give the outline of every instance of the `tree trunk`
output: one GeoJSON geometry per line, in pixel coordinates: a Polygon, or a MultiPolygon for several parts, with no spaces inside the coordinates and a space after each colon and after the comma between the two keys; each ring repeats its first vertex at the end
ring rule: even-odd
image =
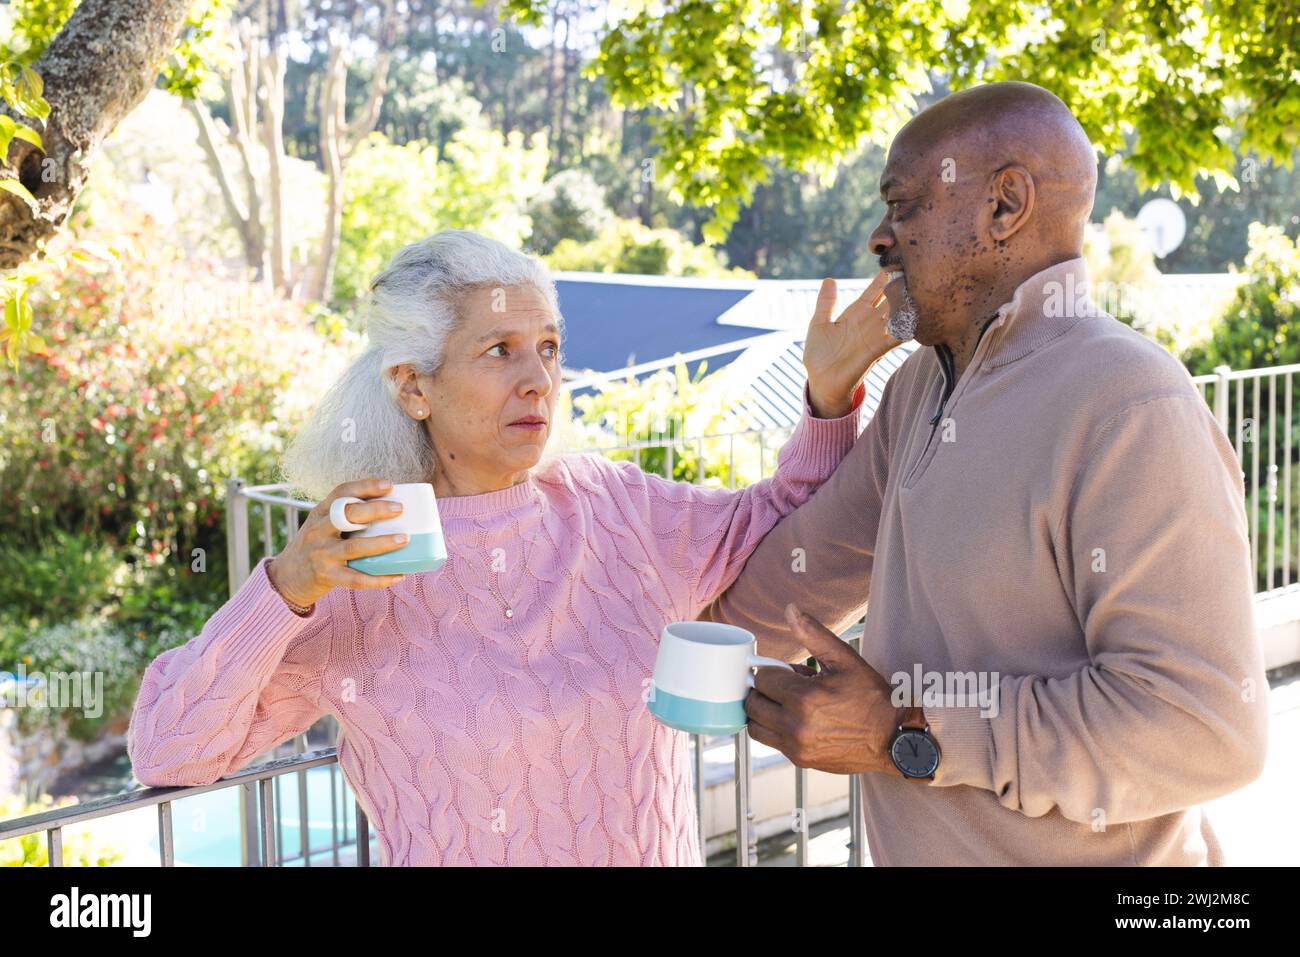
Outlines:
{"type": "Polygon", "coordinates": [[[358,146],[376,127],[381,109],[391,63],[396,27],[394,4],[388,0],[379,38],[380,49],[366,102],[350,124],[346,119],[347,62],[345,40],[341,35],[331,35],[326,72],[321,88],[319,115],[322,162],[327,178],[327,206],[318,258],[304,295],[324,303],[331,294],[338,250],[344,195],[344,176],[348,162],[358,146]]]}
{"type": "Polygon", "coordinates": [[[37,211],[13,193],[0,192],[0,268],[15,268],[60,229],[85,183],[91,161],[106,136],[144,97],[154,85],[161,65],[176,44],[193,0],[83,0],[33,67],[41,75],[50,112],[42,130],[39,121],[14,116],[41,132],[45,151],[16,139],[10,151],[13,170],[37,200],[37,211]]]}
{"type": "Polygon", "coordinates": [[[246,17],[241,19],[231,36],[235,62],[226,85],[232,120],[230,136],[240,155],[242,174],[252,230],[256,238],[257,258],[250,263],[257,281],[264,280],[267,269],[265,214],[263,207],[263,193],[259,181],[261,168],[255,159],[254,145],[259,135],[257,92],[259,77],[258,43],[254,39],[252,21],[246,17]]]}
{"type": "Polygon", "coordinates": [[[261,281],[265,266],[265,242],[258,205],[259,197],[254,187],[250,202],[241,197],[236,187],[235,174],[229,167],[221,153],[217,125],[204,103],[197,98],[185,100],[185,104],[195,119],[199,129],[199,140],[219,185],[228,214],[241,239],[246,264],[254,271],[254,281],[261,281]]]}
{"type": "Polygon", "coordinates": [[[261,117],[261,135],[267,155],[267,182],[271,224],[270,260],[271,282],[277,292],[287,295],[293,294],[289,261],[289,245],[285,220],[282,172],[282,161],[285,155],[283,138],[284,80],[287,58],[285,37],[274,35],[268,38],[268,48],[262,58],[260,95],[261,117]]]}
{"type": "Polygon", "coordinates": [[[332,285],[341,221],[343,198],[343,165],[341,128],[344,124],[344,112],[346,97],[346,67],[342,46],[331,43],[326,74],[323,80],[319,114],[322,163],[327,179],[327,205],[318,259],[307,296],[317,301],[325,301],[332,285]]]}

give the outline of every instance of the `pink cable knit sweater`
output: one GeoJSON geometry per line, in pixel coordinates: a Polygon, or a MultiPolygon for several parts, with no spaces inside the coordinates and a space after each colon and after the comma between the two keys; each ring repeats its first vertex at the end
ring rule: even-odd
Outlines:
{"type": "Polygon", "coordinates": [[[443,567],[382,590],[332,589],[307,617],[294,614],[271,587],[263,558],[240,589],[189,642],[158,655],[144,676],[127,735],[135,777],[146,786],[201,785],[235,772],[331,712],[338,718],[340,767],[377,832],[381,865],[702,865],[687,734],[659,725],[642,701],[664,624],[694,618],[735,579],[762,537],[826,481],[856,440],[858,411],[828,421],[810,417],[805,391],[805,415],[779,454],[775,475],[738,492],[673,482],[591,454],[556,457],[519,485],[484,494],[440,500],[449,558],[443,567]],[[500,594],[515,610],[508,620],[500,594]]]}

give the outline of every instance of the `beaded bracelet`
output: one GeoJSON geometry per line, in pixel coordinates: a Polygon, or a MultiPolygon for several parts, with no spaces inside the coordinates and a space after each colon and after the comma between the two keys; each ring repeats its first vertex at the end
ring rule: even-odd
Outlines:
{"type": "Polygon", "coordinates": [[[266,567],[268,581],[273,589],[293,612],[301,617],[305,617],[311,614],[314,608],[314,603],[310,606],[305,607],[291,601],[284,595],[276,585],[269,572],[270,564],[269,561],[266,567]]]}

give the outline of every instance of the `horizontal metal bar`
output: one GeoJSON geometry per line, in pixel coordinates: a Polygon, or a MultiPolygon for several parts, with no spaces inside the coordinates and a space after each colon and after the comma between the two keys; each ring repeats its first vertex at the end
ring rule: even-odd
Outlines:
{"type": "MultiPolygon", "coordinates": [[[[1230,380],[1252,378],[1256,378],[1300,371],[1300,364],[1291,364],[1287,365],[1251,369],[1233,370],[1226,373],[1223,377],[1230,380]]],[[[1211,378],[1217,379],[1218,375],[1211,378]]]]}
{"type": "Polygon", "coordinates": [[[65,827],[144,807],[148,807],[188,797],[338,762],[336,748],[330,747],[271,761],[222,778],[210,785],[142,788],[28,816],[0,821],[0,841],[46,830],[56,825],[65,827]]]}
{"type": "Polygon", "coordinates": [[[265,504],[278,505],[288,508],[296,508],[309,511],[315,507],[315,502],[300,500],[272,494],[271,492],[288,486],[282,484],[274,486],[255,486],[243,488],[241,495],[250,500],[265,504]]]}

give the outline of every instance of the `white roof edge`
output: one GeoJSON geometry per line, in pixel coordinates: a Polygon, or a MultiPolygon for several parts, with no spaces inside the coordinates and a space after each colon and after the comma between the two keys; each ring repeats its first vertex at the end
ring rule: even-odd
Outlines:
{"type": "MultiPolygon", "coordinates": [[[[551,271],[552,279],[560,280],[614,284],[733,290],[766,290],[819,288],[822,278],[815,278],[788,280],[766,279],[748,279],[724,277],[682,277],[642,274],[627,274],[577,271],[551,271]]],[[[863,278],[836,278],[837,283],[858,284],[871,282],[871,277],[863,278]]]]}
{"type": "Polygon", "coordinates": [[[688,362],[734,352],[742,352],[753,346],[765,343],[776,338],[786,338],[787,334],[779,329],[684,353],[675,353],[669,356],[606,372],[586,371],[567,381],[562,381],[561,388],[574,389],[585,388],[602,382],[625,378],[630,374],[637,375],[675,366],[678,360],[688,362]]]}

